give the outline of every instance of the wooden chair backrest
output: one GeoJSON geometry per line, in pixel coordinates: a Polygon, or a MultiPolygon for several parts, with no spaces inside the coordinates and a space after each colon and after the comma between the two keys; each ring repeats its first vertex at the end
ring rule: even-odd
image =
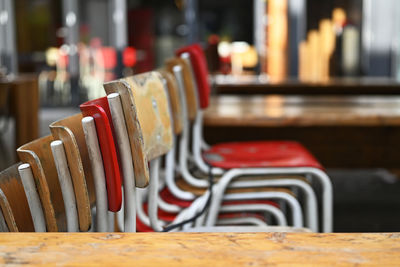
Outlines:
{"type": "Polygon", "coordinates": [[[184,87],[188,112],[188,117],[190,121],[194,121],[196,117],[197,113],[197,101],[195,82],[192,76],[190,66],[185,60],[177,57],[166,60],[165,65],[167,70],[173,73],[173,67],[178,65],[182,67],[182,71],[183,77],[184,87]]]}
{"type": "Polygon", "coordinates": [[[34,228],[32,219],[29,207],[25,193],[20,176],[18,171],[18,167],[21,163],[17,163],[4,170],[0,174],[0,206],[9,231],[12,232],[33,232],[34,228]]]}
{"type": "Polygon", "coordinates": [[[63,143],[65,152],[73,184],[76,200],[79,219],[80,231],[88,231],[91,225],[91,206],[95,204],[95,195],[94,184],[90,161],[84,135],[81,121],[82,119],[82,114],[80,113],[52,123],[49,126],[54,139],[63,141],[63,143]]]}
{"type": "Polygon", "coordinates": [[[163,155],[167,153],[172,147],[172,129],[168,106],[168,101],[160,73],[154,71],[133,76],[104,84],[107,94],[114,93],[119,93],[120,95],[129,137],[134,164],[135,179],[137,187],[143,187],[147,186],[149,179],[148,161],[163,155]]]}
{"type": "Polygon", "coordinates": [[[22,146],[17,149],[17,153],[20,159],[24,163],[29,163],[31,167],[35,182],[44,211],[46,222],[46,227],[49,232],[65,231],[66,227],[65,212],[62,194],[52,153],[50,146],[50,143],[55,139],[50,135],[33,141],[22,146]]]}
{"type": "Polygon", "coordinates": [[[180,101],[179,89],[175,78],[173,74],[169,71],[165,69],[161,69],[163,70],[158,70],[166,81],[168,89],[168,96],[171,109],[172,117],[173,117],[174,131],[175,135],[179,135],[182,132],[183,128],[183,118],[182,107],[180,101]]]}

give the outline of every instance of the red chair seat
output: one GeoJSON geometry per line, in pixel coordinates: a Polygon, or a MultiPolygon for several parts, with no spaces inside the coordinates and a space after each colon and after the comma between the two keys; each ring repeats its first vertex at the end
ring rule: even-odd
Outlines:
{"type": "MultiPolygon", "coordinates": [[[[192,201],[181,200],[177,198],[171,193],[167,187],[163,187],[165,188],[160,192],[160,197],[164,199],[168,203],[177,205],[183,208],[188,208],[192,203],[192,201]]],[[[259,213],[255,212],[250,212],[242,211],[244,212],[229,213],[219,214],[218,219],[238,218],[249,217],[253,217],[264,220],[266,219],[259,213]]],[[[245,201],[237,200],[232,201],[224,201],[221,205],[228,205],[251,204],[268,204],[273,206],[279,208],[278,203],[268,200],[243,200],[245,201]]],[[[159,219],[169,222],[172,222],[175,218],[176,214],[167,212],[160,209],[158,209],[158,215],[159,219]]],[[[147,226],[137,217],[137,232],[153,232],[153,229],[151,227],[147,226]]],[[[143,202],[143,209],[147,215],[148,204],[143,202]]]]}
{"type": "Polygon", "coordinates": [[[307,149],[299,143],[294,141],[261,141],[259,142],[234,142],[217,144],[203,154],[205,160],[213,166],[225,169],[240,168],[287,167],[312,167],[320,169],[324,168],[307,149]]]}
{"type": "Polygon", "coordinates": [[[172,193],[168,188],[169,187],[164,187],[160,192],[160,197],[166,202],[170,204],[173,204],[183,208],[185,208],[189,207],[192,203],[194,201],[187,200],[183,200],[175,197],[172,193]]]}
{"type": "MultiPolygon", "coordinates": [[[[165,188],[160,192],[160,197],[167,203],[176,205],[180,207],[185,208],[189,207],[192,203],[192,201],[184,200],[176,198],[170,191],[167,187],[163,187],[165,188]]],[[[279,206],[277,202],[269,200],[259,199],[261,200],[255,199],[253,200],[234,200],[224,201],[223,200],[222,205],[229,205],[250,204],[267,204],[279,208],[279,206]]],[[[164,215],[168,213],[164,211],[163,213],[159,213],[159,215],[163,214],[164,215]]]]}

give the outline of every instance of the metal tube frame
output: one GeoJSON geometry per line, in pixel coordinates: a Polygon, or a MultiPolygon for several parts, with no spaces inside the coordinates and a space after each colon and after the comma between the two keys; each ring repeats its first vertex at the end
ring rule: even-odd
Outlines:
{"type": "Polygon", "coordinates": [[[107,96],[108,101],[110,108],[111,114],[116,136],[118,141],[118,147],[119,149],[123,174],[124,207],[124,232],[136,232],[136,195],[134,175],[132,153],[130,148],[129,141],[128,133],[125,122],[124,117],[122,106],[119,94],[114,93],[107,96]]]}
{"type": "Polygon", "coordinates": [[[71,175],[69,169],[62,140],[56,140],[50,143],[51,148],[55,164],[57,170],[57,174],[61,189],[65,209],[67,224],[67,228],[68,232],[79,232],[79,225],[78,214],[75,195],[71,175]]]}
{"type": "Polygon", "coordinates": [[[82,118],[82,125],[84,133],[90,161],[92,169],[95,188],[96,202],[96,231],[101,232],[105,232],[109,231],[108,220],[108,210],[107,191],[105,181],[106,181],[104,168],[103,165],[103,161],[100,149],[94,118],[89,116],[82,118]]]}

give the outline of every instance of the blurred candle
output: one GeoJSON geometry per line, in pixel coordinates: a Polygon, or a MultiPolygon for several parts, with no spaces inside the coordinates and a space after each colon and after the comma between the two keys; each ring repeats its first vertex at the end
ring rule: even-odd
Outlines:
{"type": "Polygon", "coordinates": [[[320,21],[319,28],[320,35],[321,65],[321,77],[320,77],[322,81],[327,81],[329,78],[329,64],[330,58],[334,50],[335,42],[335,36],[333,22],[328,19],[324,19],[320,21]]]}
{"type": "Polygon", "coordinates": [[[350,76],[358,74],[360,57],[359,59],[359,31],[356,27],[351,25],[347,25],[343,30],[342,43],[342,70],[344,75],[350,76]]]}
{"type": "Polygon", "coordinates": [[[308,82],[310,80],[310,76],[309,65],[310,67],[309,60],[309,56],[308,45],[306,41],[302,41],[299,45],[299,64],[298,68],[299,72],[298,74],[299,78],[300,81],[304,82],[308,82]]]}
{"type": "Polygon", "coordinates": [[[320,36],[319,32],[315,30],[311,30],[308,34],[309,55],[310,67],[310,81],[315,82],[317,82],[321,80],[321,57],[320,40],[320,36]]]}
{"type": "Polygon", "coordinates": [[[269,0],[267,10],[268,8],[268,20],[267,43],[267,72],[271,79],[280,80],[286,77],[287,50],[288,34],[287,0],[269,0]]]}

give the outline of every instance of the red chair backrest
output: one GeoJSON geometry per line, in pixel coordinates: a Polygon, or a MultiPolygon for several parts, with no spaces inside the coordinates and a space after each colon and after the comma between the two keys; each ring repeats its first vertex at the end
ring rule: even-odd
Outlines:
{"type": "Polygon", "coordinates": [[[119,161],[119,156],[116,144],[114,138],[114,130],[112,122],[112,119],[108,103],[107,97],[104,97],[89,101],[80,105],[80,108],[84,117],[89,116],[93,117],[96,125],[96,129],[103,161],[103,163],[106,179],[107,191],[109,210],[115,212],[121,210],[122,199],[121,182],[122,180],[120,167],[118,163],[119,161]]]}
{"type": "Polygon", "coordinates": [[[210,90],[211,92],[210,86],[208,80],[208,70],[206,58],[204,53],[201,47],[197,43],[192,45],[186,46],[181,48],[176,51],[176,54],[179,56],[184,53],[189,53],[192,66],[196,80],[197,88],[198,86],[198,91],[200,106],[203,109],[207,108],[209,104],[210,90]]]}

